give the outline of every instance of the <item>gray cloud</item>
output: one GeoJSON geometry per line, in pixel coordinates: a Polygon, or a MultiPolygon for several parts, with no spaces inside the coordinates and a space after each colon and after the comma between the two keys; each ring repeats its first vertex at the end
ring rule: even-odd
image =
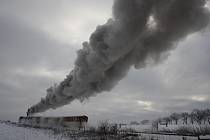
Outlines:
{"type": "Polygon", "coordinates": [[[28,25],[14,17],[0,16],[0,31],[1,29],[0,38],[0,66],[1,64],[0,73],[0,94],[1,98],[0,105],[1,111],[0,115],[4,115],[10,112],[11,118],[18,117],[16,114],[22,113],[33,101],[38,100],[41,96],[46,87],[55,82],[60,80],[65,74],[73,63],[73,59],[75,58],[76,54],[73,48],[69,45],[62,44],[55,41],[49,37],[45,33],[40,30],[34,29],[28,25]]]}
{"type": "Polygon", "coordinates": [[[1,43],[1,48],[0,48],[2,53],[1,56],[0,62],[5,64],[3,65],[8,65],[17,67],[21,65],[27,66],[42,65],[47,65],[54,68],[63,69],[66,62],[72,64],[73,61],[70,59],[66,59],[66,55],[67,57],[70,53],[74,55],[76,54],[71,51],[73,50],[69,50],[70,46],[66,45],[62,45],[56,42],[52,39],[47,36],[46,34],[39,30],[34,30],[29,26],[26,24],[20,22],[14,18],[8,18],[4,16],[2,16],[0,22],[1,22],[1,26],[0,28],[2,32],[1,33],[0,39],[1,43]],[[59,61],[58,58],[61,60],[69,60],[67,61],[59,61]],[[45,59],[46,57],[50,57],[49,59],[45,59]],[[45,62],[47,61],[52,61],[50,62],[45,62]],[[4,63],[6,61],[7,63],[4,63]]]}
{"type": "Polygon", "coordinates": [[[0,15],[4,15],[11,16],[15,17],[23,21],[34,28],[45,31],[48,35],[52,37],[56,40],[70,44],[74,43],[81,44],[81,41],[87,40],[89,37],[89,33],[93,31],[97,25],[106,20],[111,13],[112,0],[102,1],[104,0],[92,0],[88,2],[84,0],[79,0],[75,1],[71,0],[65,1],[67,0],[60,0],[59,2],[56,0],[44,0],[46,1],[38,0],[29,1],[25,0],[18,0],[16,1],[10,0],[6,1],[0,1],[0,15]]]}

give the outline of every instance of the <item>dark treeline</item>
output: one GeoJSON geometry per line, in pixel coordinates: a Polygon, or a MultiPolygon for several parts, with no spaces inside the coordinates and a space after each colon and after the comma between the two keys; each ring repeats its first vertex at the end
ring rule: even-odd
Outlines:
{"type": "Polygon", "coordinates": [[[156,122],[161,123],[165,123],[166,125],[171,124],[180,124],[180,122],[183,124],[206,124],[206,123],[210,124],[210,109],[206,109],[202,110],[198,109],[195,109],[190,112],[175,113],[171,113],[170,116],[166,117],[160,118],[157,119],[156,122]]]}

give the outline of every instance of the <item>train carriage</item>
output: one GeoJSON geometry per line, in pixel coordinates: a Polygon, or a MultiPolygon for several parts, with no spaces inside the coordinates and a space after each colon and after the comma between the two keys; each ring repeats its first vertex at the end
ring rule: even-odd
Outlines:
{"type": "Polygon", "coordinates": [[[34,116],[24,117],[22,115],[19,119],[19,124],[31,127],[49,128],[63,128],[71,130],[80,130],[85,129],[88,121],[88,117],[86,116],[77,116],[59,117],[38,117],[34,116]]]}

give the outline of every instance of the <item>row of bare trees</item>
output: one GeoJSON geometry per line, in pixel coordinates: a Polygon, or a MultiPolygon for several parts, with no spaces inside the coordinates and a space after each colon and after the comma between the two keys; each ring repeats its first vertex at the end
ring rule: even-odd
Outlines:
{"type": "Polygon", "coordinates": [[[189,123],[194,124],[194,123],[201,124],[206,124],[206,123],[210,124],[210,109],[201,110],[197,109],[195,109],[191,112],[175,113],[173,113],[169,116],[168,117],[160,118],[156,121],[160,123],[163,122],[165,122],[167,124],[175,124],[177,125],[181,120],[182,124],[187,124],[189,123]]]}

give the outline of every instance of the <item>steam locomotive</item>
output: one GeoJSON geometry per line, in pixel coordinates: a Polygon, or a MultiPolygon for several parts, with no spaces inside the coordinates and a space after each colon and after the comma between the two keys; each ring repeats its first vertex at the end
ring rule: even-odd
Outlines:
{"type": "Polygon", "coordinates": [[[80,130],[85,129],[88,121],[88,117],[86,116],[77,116],[59,117],[43,117],[29,116],[25,117],[21,116],[19,119],[19,125],[27,126],[31,127],[48,128],[62,128],[72,130],[80,130]]]}

